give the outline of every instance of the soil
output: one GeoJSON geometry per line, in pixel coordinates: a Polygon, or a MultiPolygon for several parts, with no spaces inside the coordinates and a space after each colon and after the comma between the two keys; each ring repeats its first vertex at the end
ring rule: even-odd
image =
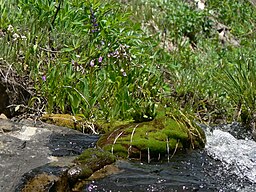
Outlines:
{"type": "Polygon", "coordinates": [[[11,68],[13,67],[9,66],[3,65],[0,60],[0,114],[2,113],[4,114],[9,118],[19,115],[27,111],[28,111],[27,108],[29,100],[34,94],[35,96],[35,90],[34,90],[32,81],[26,76],[23,77],[18,75],[16,71],[11,68]]]}

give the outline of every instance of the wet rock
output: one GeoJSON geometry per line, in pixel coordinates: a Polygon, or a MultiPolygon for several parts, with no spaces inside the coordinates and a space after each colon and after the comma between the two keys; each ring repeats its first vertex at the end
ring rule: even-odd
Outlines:
{"type": "Polygon", "coordinates": [[[95,148],[90,148],[85,150],[82,154],[71,160],[66,158],[65,163],[63,163],[63,158],[58,162],[49,163],[45,165],[31,170],[23,175],[18,185],[16,186],[15,191],[24,191],[29,192],[33,191],[37,192],[54,191],[58,192],[73,191],[81,191],[84,187],[89,177],[96,171],[100,172],[101,169],[105,169],[105,175],[109,175],[106,172],[114,173],[114,169],[106,169],[105,167],[115,162],[116,159],[115,156],[108,152],[95,148]]]}
{"type": "Polygon", "coordinates": [[[152,120],[154,121],[139,123],[132,123],[114,128],[113,130],[106,134],[101,137],[97,143],[97,145],[105,150],[109,151],[120,157],[125,158],[138,158],[142,159],[151,158],[159,158],[166,155],[170,155],[174,154],[179,151],[183,151],[189,149],[203,148],[205,144],[205,136],[203,130],[199,127],[195,125],[190,125],[180,121],[165,117],[152,120]]]}
{"type": "Polygon", "coordinates": [[[110,152],[104,151],[101,149],[95,148],[91,148],[86,150],[79,156],[73,161],[77,164],[74,166],[68,171],[68,175],[70,186],[72,186],[73,191],[81,191],[85,184],[86,184],[86,180],[85,179],[89,178],[93,173],[102,169],[107,165],[109,165],[115,162],[116,161],[116,157],[112,154],[110,152]]]}
{"type": "Polygon", "coordinates": [[[106,165],[111,164],[114,162],[115,162],[116,158],[114,155],[106,151],[104,151],[101,149],[91,148],[86,150],[74,161],[78,164],[81,165],[86,165],[94,172],[100,169],[106,165]]]}
{"type": "Polygon", "coordinates": [[[36,125],[31,121],[26,120],[19,123],[15,123],[9,120],[0,119],[1,130],[0,135],[0,191],[6,191],[10,192],[15,191],[21,191],[28,186],[28,182],[36,186],[38,180],[42,181],[42,186],[37,186],[34,191],[40,191],[44,189],[44,186],[56,186],[58,182],[63,180],[57,175],[53,173],[53,169],[48,167],[55,167],[61,169],[59,176],[60,175],[68,171],[69,168],[76,164],[72,161],[88,147],[93,147],[99,136],[83,134],[80,132],[66,128],[45,124],[38,124],[36,125]],[[35,171],[39,167],[46,167],[51,174],[44,174],[48,171],[42,171],[46,168],[40,170],[41,172],[35,171]],[[29,175],[32,177],[29,181],[29,175]],[[32,173],[38,173],[33,175],[32,173]]]}
{"type": "Polygon", "coordinates": [[[23,175],[22,179],[21,180],[17,186],[16,185],[15,191],[30,192],[38,192],[53,191],[66,192],[71,191],[68,182],[66,175],[68,167],[61,167],[46,165],[34,169],[23,175]]]}

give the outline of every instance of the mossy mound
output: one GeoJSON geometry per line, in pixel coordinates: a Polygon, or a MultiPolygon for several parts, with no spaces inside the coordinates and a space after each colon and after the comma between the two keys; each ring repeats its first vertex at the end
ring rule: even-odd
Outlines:
{"type": "Polygon", "coordinates": [[[103,149],[111,152],[119,157],[126,158],[141,158],[148,157],[148,153],[152,157],[157,157],[169,154],[170,155],[176,152],[181,151],[186,149],[190,149],[203,148],[205,144],[205,136],[203,130],[199,127],[195,125],[185,123],[175,120],[171,118],[164,117],[155,119],[149,122],[137,123],[131,123],[117,127],[108,133],[102,136],[97,143],[97,146],[103,149]]]}

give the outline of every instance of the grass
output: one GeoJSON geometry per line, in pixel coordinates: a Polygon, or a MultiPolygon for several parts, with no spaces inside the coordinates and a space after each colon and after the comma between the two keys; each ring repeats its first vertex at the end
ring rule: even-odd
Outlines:
{"type": "Polygon", "coordinates": [[[147,0],[110,1],[96,0],[85,1],[73,0],[69,1],[63,0],[50,2],[45,0],[32,1],[28,0],[0,0],[0,28],[3,34],[0,38],[1,45],[0,52],[1,63],[7,66],[12,66],[20,75],[29,77],[33,82],[36,90],[34,102],[42,101],[36,105],[44,105],[47,113],[62,113],[81,114],[85,119],[94,120],[104,120],[133,119],[137,121],[143,121],[152,120],[157,114],[159,106],[169,107],[171,114],[180,111],[185,114],[191,115],[205,123],[223,122],[236,120],[249,122],[253,119],[255,112],[255,64],[253,52],[255,45],[255,21],[256,15],[255,8],[249,1],[229,0],[215,1],[209,0],[204,10],[197,9],[196,5],[189,1],[147,0]],[[221,36],[220,24],[226,28],[226,36],[221,36]]]}

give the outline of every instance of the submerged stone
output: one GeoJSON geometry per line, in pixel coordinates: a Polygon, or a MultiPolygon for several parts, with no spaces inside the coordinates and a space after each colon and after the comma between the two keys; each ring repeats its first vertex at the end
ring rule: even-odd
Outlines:
{"type": "Polygon", "coordinates": [[[116,127],[111,131],[101,137],[97,143],[97,146],[105,150],[109,151],[118,156],[124,158],[146,158],[159,157],[167,155],[171,155],[179,151],[190,149],[203,148],[205,144],[205,136],[203,130],[199,127],[191,123],[191,124],[176,120],[172,118],[164,117],[155,119],[153,121],[140,123],[131,123],[124,125],[116,127]]]}
{"type": "Polygon", "coordinates": [[[112,154],[109,152],[101,150],[103,149],[94,148],[90,148],[86,150],[79,156],[78,156],[74,162],[77,165],[68,170],[68,174],[69,182],[74,190],[76,191],[80,191],[83,186],[85,185],[86,181],[85,179],[89,178],[93,173],[103,168],[107,165],[109,165],[115,162],[116,161],[116,157],[112,154]]]}

